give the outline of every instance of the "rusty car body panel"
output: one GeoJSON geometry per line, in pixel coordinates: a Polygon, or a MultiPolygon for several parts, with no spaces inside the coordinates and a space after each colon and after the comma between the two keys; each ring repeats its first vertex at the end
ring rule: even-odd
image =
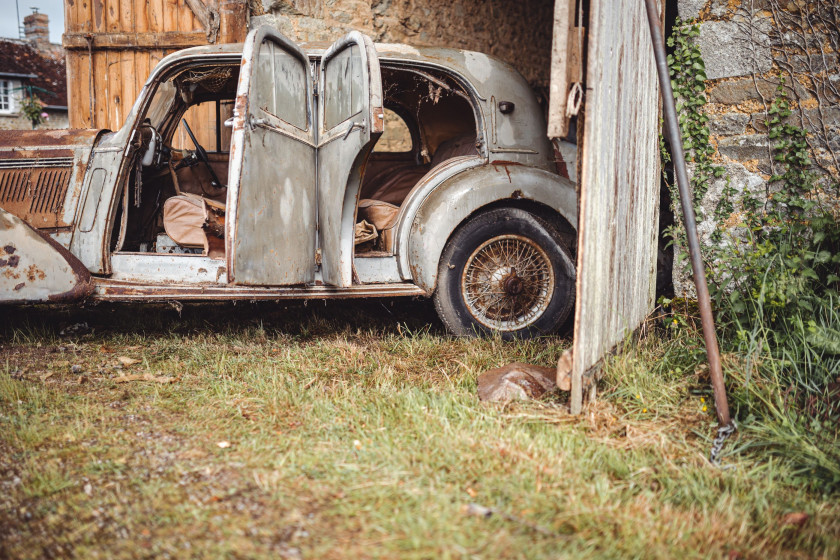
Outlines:
{"type": "Polygon", "coordinates": [[[35,302],[40,301],[63,302],[73,301],[89,295],[92,290],[91,276],[85,267],[65,248],[48,236],[42,234],[18,217],[0,208],[0,293],[5,301],[22,302],[35,302]]]}
{"type": "Polygon", "coordinates": [[[439,259],[448,239],[466,219],[489,207],[526,201],[547,210],[574,229],[578,221],[575,185],[556,171],[555,150],[547,139],[543,111],[527,83],[512,67],[487,55],[461,50],[374,43],[355,31],[333,44],[294,44],[271,27],[251,31],[245,43],[196,47],[168,55],[154,69],[119,131],[0,131],[0,221],[4,242],[15,251],[0,254],[1,275],[15,268],[0,284],[0,303],[91,299],[127,301],[324,298],[431,295],[435,290],[439,259]],[[443,140],[433,139],[413,147],[417,169],[425,171],[398,206],[392,249],[361,254],[354,244],[354,230],[365,171],[384,129],[385,76],[406,76],[400,84],[427,83],[430,96],[458,96],[474,123],[474,153],[431,162],[443,140]],[[185,112],[203,99],[217,103],[216,134],[221,134],[218,108],[223,99],[232,105],[225,199],[218,201],[224,221],[223,255],[156,253],[162,233],[153,220],[164,221],[159,199],[180,193],[175,163],[199,153],[184,149],[178,158],[152,153],[155,133],[168,148],[185,112]],[[236,81],[215,94],[199,80],[214,68],[225,69],[236,81]],[[19,288],[21,271],[7,263],[13,255],[44,273],[19,288]],[[265,96],[300,100],[294,111],[272,106],[265,96]],[[133,226],[155,229],[132,238],[133,226]],[[147,167],[149,153],[162,161],[147,167]],[[137,218],[148,207],[152,218],[137,218]]]}

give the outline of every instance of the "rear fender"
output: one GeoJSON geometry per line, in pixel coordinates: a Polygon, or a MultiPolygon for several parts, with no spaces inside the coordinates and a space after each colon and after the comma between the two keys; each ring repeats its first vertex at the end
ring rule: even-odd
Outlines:
{"type": "Polygon", "coordinates": [[[411,280],[428,294],[434,293],[436,285],[439,261],[447,240],[461,223],[476,212],[489,205],[509,200],[513,203],[524,200],[536,202],[553,209],[573,227],[577,226],[577,197],[574,184],[566,178],[544,170],[506,161],[495,161],[461,171],[439,183],[415,187],[405,205],[406,209],[398,224],[397,242],[400,268],[403,278],[411,280]]]}
{"type": "Polygon", "coordinates": [[[90,294],[93,288],[90,273],[80,261],[61,245],[47,235],[42,235],[21,219],[0,208],[0,303],[51,302],[70,302],[79,300],[90,294]]]}

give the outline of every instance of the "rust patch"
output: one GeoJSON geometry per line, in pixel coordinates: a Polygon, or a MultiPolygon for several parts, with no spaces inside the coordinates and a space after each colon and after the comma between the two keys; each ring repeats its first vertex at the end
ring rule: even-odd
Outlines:
{"type": "Polygon", "coordinates": [[[25,282],[21,282],[14,287],[14,291],[18,291],[22,289],[26,285],[25,282]]]}
{"type": "Polygon", "coordinates": [[[521,163],[512,161],[504,160],[495,160],[490,162],[496,172],[499,172],[499,166],[503,167],[507,175],[509,182],[513,183],[510,175],[509,166],[518,166],[522,165],[521,163]]]}
{"type": "Polygon", "coordinates": [[[5,246],[4,245],[3,249],[5,253],[11,255],[15,253],[16,249],[17,248],[10,244],[5,246]]]}
{"type": "Polygon", "coordinates": [[[567,179],[571,179],[570,178],[566,161],[563,159],[563,155],[554,143],[552,143],[554,154],[554,160],[557,172],[561,176],[567,179]]]}
{"type": "Polygon", "coordinates": [[[7,259],[0,259],[0,266],[4,267],[15,268],[18,266],[20,259],[20,255],[12,255],[7,259]]]}
{"type": "Polygon", "coordinates": [[[523,194],[521,190],[520,189],[516,189],[511,195],[511,198],[515,199],[519,199],[523,198],[523,194]]]}
{"type": "Polygon", "coordinates": [[[47,146],[92,146],[101,131],[97,129],[56,129],[52,130],[0,130],[0,147],[11,148],[18,150],[28,147],[47,146]]]}
{"type": "Polygon", "coordinates": [[[34,264],[32,264],[26,269],[25,273],[27,278],[30,282],[34,282],[37,280],[43,280],[46,278],[46,274],[34,264]]]}

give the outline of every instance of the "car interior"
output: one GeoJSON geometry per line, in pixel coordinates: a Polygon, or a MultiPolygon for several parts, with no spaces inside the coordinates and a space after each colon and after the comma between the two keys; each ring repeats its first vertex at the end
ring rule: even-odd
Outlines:
{"type": "MultiPolygon", "coordinates": [[[[112,240],[112,251],[119,252],[205,255],[213,258],[224,258],[224,226],[231,130],[223,123],[232,116],[239,71],[238,64],[189,67],[159,85],[139,132],[133,140],[133,158],[125,180],[112,240]]],[[[386,115],[385,132],[378,140],[366,165],[358,203],[355,242],[356,257],[381,256],[393,253],[393,231],[401,205],[413,187],[425,176],[453,157],[479,155],[476,143],[476,119],[469,95],[457,81],[444,72],[382,65],[382,77],[386,115]]]]}

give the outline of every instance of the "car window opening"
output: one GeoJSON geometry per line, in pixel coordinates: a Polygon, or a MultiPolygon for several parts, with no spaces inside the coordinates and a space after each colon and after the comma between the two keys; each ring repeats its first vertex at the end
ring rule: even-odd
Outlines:
{"type": "Polygon", "coordinates": [[[205,255],[215,258],[224,258],[224,226],[231,130],[223,123],[232,116],[239,71],[236,65],[192,66],[159,85],[133,141],[137,148],[133,151],[117,214],[112,241],[113,251],[131,252],[205,255]]]}
{"type": "Polygon", "coordinates": [[[356,227],[355,252],[357,256],[375,256],[393,253],[393,234],[401,205],[415,185],[428,174],[437,172],[446,161],[455,157],[480,155],[477,146],[477,125],[470,96],[457,81],[447,74],[440,71],[382,67],[382,77],[385,113],[385,132],[379,139],[366,165],[360,193],[356,227]]]}

